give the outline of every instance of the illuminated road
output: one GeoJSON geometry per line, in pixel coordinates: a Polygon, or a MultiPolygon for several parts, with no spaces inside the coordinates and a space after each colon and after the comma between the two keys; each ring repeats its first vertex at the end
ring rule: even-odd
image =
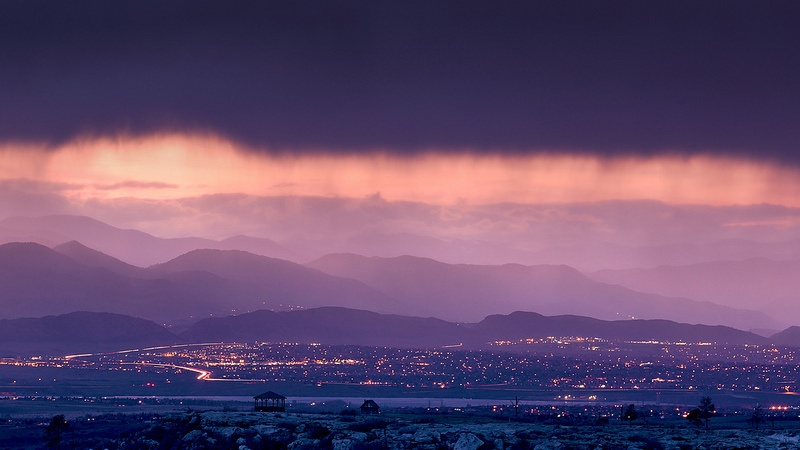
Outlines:
{"type": "Polygon", "coordinates": [[[88,353],[82,354],[66,355],[64,358],[68,360],[76,358],[109,355],[133,353],[143,351],[158,350],[176,348],[181,348],[199,346],[220,345],[225,343],[223,342],[212,342],[208,343],[182,344],[148,347],[140,349],[130,349],[111,352],[88,353]]]}
{"type": "MultiPolygon", "coordinates": [[[[246,382],[264,382],[267,380],[261,379],[240,379],[212,378],[210,371],[193,367],[170,364],[158,363],[136,362],[120,362],[119,365],[145,366],[190,371],[198,374],[196,380],[209,381],[246,382]]],[[[181,344],[151,347],[139,349],[130,349],[112,352],[92,353],[78,354],[68,355],[64,357],[67,360],[83,358],[88,358],[96,356],[104,356],[133,353],[137,352],[199,346],[219,345],[223,342],[215,342],[213,343],[185,344],[181,344]]]]}

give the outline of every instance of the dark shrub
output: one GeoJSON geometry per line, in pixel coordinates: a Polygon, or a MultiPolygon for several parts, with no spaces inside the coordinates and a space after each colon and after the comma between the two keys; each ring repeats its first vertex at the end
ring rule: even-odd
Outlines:
{"type": "Polygon", "coordinates": [[[306,426],[306,431],[311,439],[321,439],[330,434],[330,430],[328,428],[318,424],[313,423],[306,426]]]}
{"type": "Polygon", "coordinates": [[[297,424],[290,422],[281,422],[277,424],[278,427],[289,430],[289,431],[294,432],[297,427],[297,424]]]}

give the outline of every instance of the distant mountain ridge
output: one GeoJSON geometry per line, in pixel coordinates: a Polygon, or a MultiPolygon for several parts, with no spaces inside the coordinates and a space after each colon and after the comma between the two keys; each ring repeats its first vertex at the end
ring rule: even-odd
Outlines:
{"type": "Polygon", "coordinates": [[[653,269],[663,266],[683,266],[720,261],[740,261],[753,258],[764,258],[776,260],[785,260],[797,258],[800,253],[800,239],[775,242],[759,242],[729,238],[704,244],[680,243],[642,247],[634,247],[606,242],[572,247],[559,247],[538,251],[531,255],[530,263],[568,264],[586,272],[595,272],[603,270],[620,270],[653,269]]]}
{"type": "Polygon", "coordinates": [[[725,239],[704,244],[676,243],[665,245],[634,247],[608,242],[591,242],[569,247],[561,245],[537,250],[515,248],[504,243],[465,240],[405,232],[369,231],[354,235],[340,242],[305,241],[299,237],[285,244],[261,237],[235,236],[222,240],[195,237],[175,238],[160,238],[137,230],[121,229],[86,216],[66,215],[49,215],[36,217],[15,216],[0,220],[0,242],[35,242],[51,247],[74,240],[124,261],[142,267],[164,262],[192,250],[203,248],[226,250],[240,250],[295,262],[306,262],[332,252],[350,252],[389,258],[409,254],[454,263],[476,263],[486,265],[497,265],[512,262],[526,265],[561,264],[592,272],[608,269],[654,268],[666,265],[676,266],[727,260],[743,260],[756,257],[778,260],[793,259],[800,253],[800,239],[777,242],[758,242],[741,239],[725,239]]]}
{"type": "Polygon", "coordinates": [[[622,286],[595,281],[571,267],[562,265],[527,266],[516,264],[489,266],[444,263],[430,259],[410,256],[391,258],[367,257],[351,254],[331,254],[306,265],[333,275],[355,279],[397,300],[408,310],[420,314],[462,321],[473,321],[492,314],[524,310],[533,310],[546,315],[577,314],[608,320],[635,318],[657,318],[685,322],[727,325],[742,329],[765,328],[782,328],[786,326],[761,312],[731,308],[708,302],[699,302],[687,298],[662,296],[635,291],[622,286]]]}
{"type": "Polygon", "coordinates": [[[188,323],[203,317],[291,305],[310,307],[336,305],[384,311],[392,309],[393,300],[357,281],[333,276],[291,262],[238,251],[196,250],[166,263],[146,269],[134,267],[73,242],[57,247],[58,251],[33,243],[13,243],[0,245],[0,318],[34,317],[72,312],[77,310],[125,314],[165,323],[188,323]]]}
{"type": "MultiPolygon", "coordinates": [[[[55,215],[38,217],[12,217],[0,220],[0,241],[19,240],[41,243],[92,268],[102,268],[127,278],[154,280],[149,287],[140,287],[143,300],[157,297],[158,286],[179,290],[172,295],[182,304],[196,288],[188,287],[191,280],[203,286],[197,300],[201,310],[187,314],[192,319],[212,313],[223,314],[279,304],[300,303],[304,306],[336,305],[399,313],[410,312],[453,320],[474,321],[491,314],[531,309],[545,314],[583,314],[605,319],[640,318],[662,318],[686,322],[730,325],[742,329],[757,329],[766,335],[800,321],[800,261],[787,261],[800,252],[800,240],[764,243],[732,238],[704,244],[676,244],[648,247],[636,247],[600,242],[572,248],[554,248],[535,251],[509,248],[499,244],[376,230],[357,234],[337,244],[295,239],[291,248],[267,239],[240,235],[221,240],[190,237],[163,239],[135,230],[117,228],[86,216],[55,215]],[[334,289],[329,297],[336,300],[323,302],[324,288],[314,289],[315,283],[306,283],[303,295],[291,295],[291,289],[267,288],[264,282],[239,286],[229,275],[213,277],[203,268],[192,273],[158,273],[139,269],[165,263],[199,249],[238,250],[287,261],[307,261],[306,257],[337,246],[359,249],[368,254],[384,254],[384,258],[366,257],[342,258],[342,254],[326,255],[306,265],[337,277],[354,279],[372,289],[376,302],[366,301],[367,295],[351,303],[338,301],[349,297],[334,289]],[[477,261],[503,261],[504,256],[524,263],[485,265],[445,263],[435,259],[394,255],[406,248],[424,255],[477,261]],[[584,275],[573,267],[605,267],[636,265],[653,269],[605,270],[584,275]],[[211,296],[250,300],[225,310],[218,301],[212,301],[211,296]],[[366,264],[375,266],[366,271],[356,266],[366,264]],[[309,302],[297,301],[301,297],[309,297],[309,302]],[[263,296],[259,303],[252,297],[263,296]]],[[[110,287],[94,291],[118,297],[121,306],[127,302],[131,294],[110,287]]],[[[55,309],[30,311],[35,315],[66,312],[85,306],[65,304],[55,309]]],[[[75,281],[63,293],[82,290],[75,281]]],[[[102,284],[99,280],[89,280],[87,287],[102,284]]],[[[116,308],[115,312],[132,313],[136,310],[116,308]]],[[[149,316],[160,321],[169,315],[149,316]]],[[[44,298],[33,298],[34,303],[44,303],[44,298]]]]}
{"type": "Polygon", "coordinates": [[[411,311],[416,315],[436,317],[452,321],[473,322],[492,314],[531,309],[543,314],[581,314],[608,320],[627,318],[661,318],[683,322],[730,325],[741,329],[785,328],[761,313],[724,307],[710,303],[641,293],[619,286],[596,282],[569,266],[526,266],[515,264],[496,266],[454,265],[418,257],[370,258],[354,255],[331,255],[304,266],[287,261],[236,250],[194,250],[164,263],[145,268],[130,265],[74,241],[49,249],[36,243],[13,243],[0,245],[0,286],[2,292],[0,318],[61,314],[81,310],[127,314],[164,323],[187,323],[212,315],[223,315],[269,308],[336,306],[399,314],[411,311]]]}
{"type": "Polygon", "coordinates": [[[34,242],[50,247],[73,241],[77,241],[91,248],[131,264],[142,267],[164,262],[196,249],[246,250],[267,256],[296,261],[304,260],[305,256],[292,251],[269,239],[240,236],[236,236],[220,241],[210,239],[193,237],[179,238],[161,238],[136,230],[118,228],[86,216],[62,215],[50,215],[39,217],[28,217],[16,216],[0,220],[0,243],[17,242],[34,242]]]}
{"type": "Polygon", "coordinates": [[[652,269],[606,270],[588,274],[594,280],[622,285],[635,290],[655,293],[670,296],[682,296],[717,303],[723,302],[734,307],[760,309],[770,314],[783,317],[800,318],[800,260],[776,260],[764,258],[750,258],[743,260],[715,261],[681,266],[662,266],[652,269]]]}
{"type": "Polygon", "coordinates": [[[256,298],[268,299],[271,305],[298,305],[307,307],[330,306],[343,306],[374,310],[382,312],[390,311],[395,308],[395,302],[392,298],[365,285],[359,281],[344,277],[338,277],[288,261],[262,256],[239,250],[224,250],[202,249],[189,252],[165,263],[151,266],[148,271],[157,274],[169,274],[195,272],[205,272],[236,283],[239,288],[250,293],[256,298]]]}
{"type": "Polygon", "coordinates": [[[740,260],[725,260],[678,266],[662,266],[651,269],[603,270],[589,274],[590,278],[601,281],[624,284],[635,289],[645,289],[649,292],[657,292],[669,295],[692,295],[697,298],[715,302],[727,297],[736,296],[743,305],[757,303],[766,289],[778,290],[774,295],[785,298],[800,297],[800,260],[776,260],[759,257],[740,260]]]}
{"type": "Polygon", "coordinates": [[[85,265],[63,254],[35,243],[12,243],[0,245],[0,290],[3,294],[0,298],[0,318],[35,317],[81,311],[108,312],[158,320],[162,322],[181,319],[193,314],[202,317],[222,311],[214,295],[215,291],[231,291],[235,286],[226,286],[224,280],[210,280],[209,284],[196,279],[190,283],[176,278],[137,278],[117,273],[105,267],[85,265]]]}

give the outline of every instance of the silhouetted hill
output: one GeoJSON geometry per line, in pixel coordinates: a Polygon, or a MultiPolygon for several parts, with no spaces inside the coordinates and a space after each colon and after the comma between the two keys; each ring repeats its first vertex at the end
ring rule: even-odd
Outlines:
{"type": "Polygon", "coordinates": [[[158,277],[138,278],[116,273],[104,267],[88,266],[46,247],[33,243],[11,243],[0,245],[0,318],[35,317],[79,311],[110,312],[141,317],[160,322],[183,321],[231,311],[240,302],[253,300],[239,288],[238,283],[207,273],[197,274],[181,273],[158,277]]]}
{"type": "Polygon", "coordinates": [[[62,315],[37,318],[24,318],[9,320],[0,320],[0,354],[28,354],[43,352],[50,354],[118,350],[144,346],[169,344],[176,342],[176,336],[163,327],[151,321],[119,314],[86,312],[76,312],[62,315]]]}
{"type": "Polygon", "coordinates": [[[307,307],[336,305],[383,311],[392,310],[393,300],[355,280],[339,278],[289,262],[238,251],[197,250],[161,265],[146,269],[132,267],[75,243],[60,248],[66,253],[74,255],[79,261],[36,243],[13,243],[0,245],[0,286],[2,290],[0,318],[32,317],[66,313],[78,310],[126,314],[166,323],[186,322],[209,316],[291,305],[307,307]]]}
{"type": "Polygon", "coordinates": [[[476,324],[457,324],[436,319],[384,314],[338,307],[321,307],[312,309],[277,312],[263,310],[232,316],[202,319],[176,337],[165,328],[150,321],[118,314],[83,312],[37,318],[0,320],[0,355],[44,352],[48,354],[106,351],[169,344],[177,342],[289,342],[417,348],[430,348],[463,344],[463,348],[490,348],[490,343],[499,340],[515,340],[531,338],[579,336],[624,341],[708,342],[738,344],[764,344],[770,342],[766,338],[724,326],[692,325],[663,320],[638,320],[606,321],[580,316],[548,316],[527,312],[490,316],[476,324]]]}
{"type": "Polygon", "coordinates": [[[66,256],[73,260],[88,266],[93,267],[104,268],[117,274],[134,277],[148,277],[148,271],[140,267],[131,265],[120,260],[86,246],[77,241],[71,241],[52,248],[53,250],[66,256]]]}
{"type": "Polygon", "coordinates": [[[463,343],[466,348],[486,348],[488,343],[497,340],[512,340],[553,336],[579,336],[632,341],[656,340],[678,342],[709,342],[739,344],[769,342],[765,337],[723,326],[692,325],[663,320],[636,320],[606,321],[580,316],[545,316],[535,313],[517,312],[507,315],[493,315],[476,324],[462,325],[429,318],[377,314],[372,312],[340,308],[316,308],[316,309],[282,312],[260,311],[234,316],[201,320],[179,336],[187,342],[224,341],[250,341],[369,345],[408,347],[433,347],[463,343]]]}
{"type": "Polygon", "coordinates": [[[517,312],[507,315],[491,315],[471,328],[475,333],[488,339],[517,340],[531,337],[540,338],[551,336],[572,336],[595,337],[614,340],[637,341],[651,340],[677,342],[709,342],[739,344],[767,343],[768,339],[751,333],[724,326],[695,325],[659,319],[605,321],[592,318],[572,315],[546,316],[531,312],[517,312]]]}
{"type": "Polygon", "coordinates": [[[301,252],[291,250],[284,246],[270,239],[238,235],[220,241],[212,246],[207,246],[206,248],[225,250],[243,250],[248,252],[280,259],[292,261],[307,260],[305,255],[301,252]]]}
{"type": "Polygon", "coordinates": [[[741,310],[710,303],[637,292],[621,286],[594,281],[571,267],[550,265],[528,266],[509,264],[498,266],[486,266],[443,263],[430,259],[407,256],[392,258],[365,257],[351,254],[336,254],[325,256],[307,265],[333,275],[356,279],[398,300],[406,311],[412,311],[416,314],[460,321],[477,321],[488,315],[523,310],[531,310],[550,315],[563,314],[578,314],[608,320],[634,318],[659,318],[692,323],[723,324],[743,329],[780,327],[776,321],[760,312],[741,310]]]}
{"type": "Polygon", "coordinates": [[[429,258],[441,261],[460,263],[467,261],[472,264],[503,264],[511,262],[527,262],[533,259],[533,253],[510,246],[471,240],[465,240],[449,237],[445,240],[440,238],[406,232],[390,233],[371,230],[364,233],[356,234],[345,241],[341,246],[349,253],[389,258],[401,255],[412,255],[423,258],[429,258]]]}
{"type": "Polygon", "coordinates": [[[312,309],[283,312],[260,311],[234,316],[201,320],[179,336],[186,342],[203,342],[211,340],[249,342],[247,341],[290,342],[408,347],[430,347],[462,343],[468,335],[462,326],[437,319],[378,314],[373,312],[335,307],[324,307],[312,309]]]}
{"type": "Polygon", "coordinates": [[[356,280],[334,276],[288,261],[276,259],[236,250],[194,250],[193,251],[165,263],[152,266],[149,270],[163,275],[185,272],[206,272],[234,282],[243,290],[254,295],[254,300],[239,306],[252,310],[267,307],[298,305],[306,307],[337,306],[365,309],[382,312],[392,312],[397,310],[396,301],[356,280]]]}
{"type": "Polygon", "coordinates": [[[770,340],[777,344],[789,346],[794,347],[800,347],[800,326],[792,326],[771,336],[770,340]]]}

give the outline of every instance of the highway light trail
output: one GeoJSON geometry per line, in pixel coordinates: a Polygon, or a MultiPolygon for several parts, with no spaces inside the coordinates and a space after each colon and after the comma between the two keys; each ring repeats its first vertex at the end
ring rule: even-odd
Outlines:
{"type": "Polygon", "coordinates": [[[136,352],[158,350],[176,348],[181,348],[197,346],[198,347],[213,345],[218,345],[225,344],[222,342],[212,342],[208,343],[179,344],[160,346],[148,347],[140,349],[131,349],[109,352],[88,353],[68,355],[63,357],[67,360],[78,358],[109,355],[133,353],[136,352]]]}
{"type": "MultiPolygon", "coordinates": [[[[263,382],[267,381],[263,379],[241,378],[211,378],[211,371],[188,366],[164,363],[132,362],[120,362],[121,365],[145,366],[151,367],[166,368],[176,370],[184,370],[196,373],[197,375],[196,379],[203,381],[220,381],[243,382],[263,382]]],[[[129,349],[110,352],[89,353],[68,355],[63,358],[68,360],[83,358],[89,358],[97,356],[101,356],[118,355],[134,353],[145,351],[163,350],[170,349],[192,347],[201,347],[225,344],[222,342],[208,342],[210,343],[180,344],[149,347],[138,349],[129,349]]]]}
{"type": "Polygon", "coordinates": [[[218,381],[241,382],[265,382],[266,380],[262,379],[238,378],[234,379],[220,378],[212,378],[210,371],[192,367],[179,365],[160,363],[133,362],[131,363],[120,363],[126,365],[143,366],[191,371],[198,374],[196,378],[197,380],[206,381],[218,381]]]}
{"type": "Polygon", "coordinates": [[[210,381],[214,381],[218,379],[209,378],[212,372],[201,369],[185,366],[157,363],[148,363],[140,362],[138,363],[122,363],[128,365],[137,365],[153,367],[162,368],[167,368],[183,370],[194,372],[198,374],[196,378],[197,380],[210,381]]]}

